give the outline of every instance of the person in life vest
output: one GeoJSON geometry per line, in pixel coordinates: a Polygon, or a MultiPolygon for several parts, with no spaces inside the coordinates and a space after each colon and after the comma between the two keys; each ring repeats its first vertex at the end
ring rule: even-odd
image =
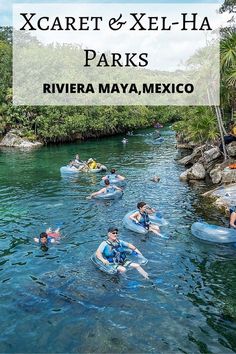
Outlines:
{"type": "Polygon", "coordinates": [[[236,229],[236,206],[234,206],[230,208],[230,214],[229,223],[229,227],[232,228],[236,229]]]}
{"type": "Polygon", "coordinates": [[[159,236],[160,234],[160,230],[158,226],[159,225],[152,224],[150,221],[149,214],[151,214],[155,212],[155,209],[154,209],[150,207],[144,202],[139,202],[137,205],[138,211],[130,215],[129,218],[138,224],[139,224],[149,231],[159,236]]]}
{"type": "MultiPolygon", "coordinates": [[[[224,141],[225,145],[227,145],[234,141],[236,141],[236,123],[235,125],[234,121],[231,121],[229,125],[229,127],[230,131],[228,135],[224,136],[224,141]]],[[[223,147],[222,142],[219,147],[220,151],[223,151],[223,147]]]]}
{"type": "Polygon", "coordinates": [[[122,181],[125,180],[125,177],[120,175],[116,173],[116,169],[114,168],[112,168],[110,172],[110,173],[103,177],[102,176],[102,180],[106,180],[107,178],[111,183],[112,181],[113,180],[118,180],[122,181]]]}
{"type": "Polygon", "coordinates": [[[95,160],[91,158],[89,158],[89,160],[87,162],[87,166],[91,169],[96,169],[97,168],[97,164],[95,160]]]}
{"type": "Polygon", "coordinates": [[[98,195],[108,193],[112,193],[116,191],[117,190],[122,191],[122,189],[114,185],[111,185],[109,180],[107,179],[103,182],[105,183],[105,187],[104,187],[98,191],[93,193],[85,199],[90,199],[98,195]]]}
{"type": "Polygon", "coordinates": [[[142,255],[140,251],[132,244],[118,239],[118,228],[114,227],[109,227],[107,236],[107,240],[102,242],[98,248],[96,252],[96,257],[105,265],[111,266],[116,268],[119,273],[124,273],[127,269],[129,267],[136,269],[144,278],[148,279],[148,273],[137,263],[131,261],[126,258],[126,254],[125,249],[131,250],[137,254],[142,255]]]}

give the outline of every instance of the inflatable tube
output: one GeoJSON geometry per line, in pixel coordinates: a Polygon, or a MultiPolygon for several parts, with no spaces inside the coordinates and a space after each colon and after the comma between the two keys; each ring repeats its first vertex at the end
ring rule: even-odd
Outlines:
{"type": "Polygon", "coordinates": [[[236,241],[236,231],[235,229],[227,228],[202,222],[196,222],[192,224],[191,230],[192,234],[197,238],[206,241],[216,243],[226,244],[227,243],[235,243],[236,241]]]}
{"type": "Polygon", "coordinates": [[[105,171],[107,171],[107,170],[106,166],[102,165],[101,166],[100,168],[90,169],[87,171],[90,173],[97,173],[105,171]]]}
{"type": "MultiPolygon", "coordinates": [[[[117,178],[109,178],[110,183],[111,185],[114,184],[117,186],[122,187],[126,185],[126,181],[125,180],[121,180],[117,178]]],[[[101,186],[105,186],[105,181],[103,180],[101,180],[100,183],[101,186]]]]}
{"type": "Polygon", "coordinates": [[[108,274],[113,275],[118,274],[117,268],[115,264],[111,264],[107,265],[103,264],[96,256],[97,255],[93,254],[90,259],[91,259],[92,263],[100,270],[108,274]]]}
{"type": "MultiPolygon", "coordinates": [[[[113,275],[115,274],[119,274],[119,272],[117,270],[117,266],[114,264],[105,265],[97,258],[95,252],[90,258],[93,264],[100,270],[105,273],[113,275]]],[[[144,256],[139,254],[136,252],[129,249],[128,248],[125,252],[127,255],[128,260],[137,263],[141,265],[145,265],[148,261],[144,256]]]]}
{"type": "Polygon", "coordinates": [[[92,199],[103,200],[109,200],[118,199],[122,197],[123,195],[123,191],[118,190],[114,190],[116,191],[108,193],[103,193],[93,197],[92,199]]]}
{"type": "Polygon", "coordinates": [[[77,168],[68,166],[62,166],[60,169],[60,173],[63,174],[75,174],[80,172],[77,168]]]}
{"type": "MultiPolygon", "coordinates": [[[[147,231],[142,225],[138,224],[129,218],[129,216],[136,212],[137,212],[137,210],[133,210],[133,211],[127,213],[124,218],[123,221],[123,225],[128,229],[137,233],[144,234],[148,233],[148,229],[147,231]]],[[[157,214],[149,215],[149,216],[151,223],[156,224],[159,226],[163,226],[168,224],[166,220],[163,218],[159,212],[155,213],[157,214]]],[[[165,238],[167,238],[163,235],[160,235],[165,238]]]]}

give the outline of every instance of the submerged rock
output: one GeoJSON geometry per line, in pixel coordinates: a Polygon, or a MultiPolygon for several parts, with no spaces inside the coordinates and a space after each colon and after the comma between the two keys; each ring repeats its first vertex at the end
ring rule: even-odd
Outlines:
{"type": "Polygon", "coordinates": [[[209,197],[213,199],[214,199],[214,203],[217,207],[222,208],[228,211],[231,206],[235,206],[236,204],[236,183],[226,186],[221,186],[217,188],[204,193],[203,196],[205,197],[209,197]]]}
{"type": "Polygon", "coordinates": [[[0,143],[0,146],[7,147],[28,148],[26,149],[32,148],[39,147],[43,145],[41,142],[32,142],[27,139],[20,136],[20,131],[12,130],[11,131],[7,133],[0,143]]]}

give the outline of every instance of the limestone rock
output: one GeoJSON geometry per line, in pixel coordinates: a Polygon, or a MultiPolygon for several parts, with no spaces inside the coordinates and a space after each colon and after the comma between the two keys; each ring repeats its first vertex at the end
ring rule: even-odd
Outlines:
{"type": "Polygon", "coordinates": [[[188,179],[188,173],[190,169],[187,170],[182,173],[181,173],[180,177],[179,177],[181,181],[187,181],[188,179]]]}
{"type": "Polygon", "coordinates": [[[222,172],[222,182],[227,184],[230,183],[236,183],[236,171],[235,169],[231,169],[225,168],[222,172]]]}
{"type": "Polygon", "coordinates": [[[219,165],[217,166],[213,169],[211,170],[209,174],[210,174],[210,178],[212,179],[213,184],[217,184],[220,183],[220,182],[222,178],[222,170],[219,165]]]}
{"type": "Polygon", "coordinates": [[[20,136],[20,132],[18,132],[11,130],[13,131],[8,132],[2,140],[1,139],[0,146],[9,147],[29,148],[32,148],[42,146],[43,144],[39,142],[31,142],[25,138],[23,138],[20,136]]]}
{"type": "Polygon", "coordinates": [[[204,152],[203,156],[206,163],[209,163],[214,160],[221,156],[221,155],[220,151],[218,147],[215,147],[211,148],[211,149],[204,152]]]}
{"type": "Polygon", "coordinates": [[[236,141],[233,141],[233,142],[227,145],[226,148],[229,155],[229,156],[234,157],[236,157],[236,141]]]}
{"type": "Polygon", "coordinates": [[[206,174],[206,172],[204,166],[200,163],[196,162],[188,171],[188,179],[192,179],[201,180],[205,178],[206,174]]]}
{"type": "Polygon", "coordinates": [[[193,154],[184,157],[177,162],[179,163],[186,166],[187,165],[191,164],[193,165],[201,156],[201,154],[202,146],[195,148],[192,153],[193,154]]]}

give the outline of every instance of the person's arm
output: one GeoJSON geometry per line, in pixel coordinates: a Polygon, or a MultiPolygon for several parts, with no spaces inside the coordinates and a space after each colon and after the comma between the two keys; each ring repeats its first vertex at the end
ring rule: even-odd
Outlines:
{"type": "Polygon", "coordinates": [[[118,179],[122,181],[123,180],[125,180],[125,177],[120,175],[117,175],[118,179]]]}
{"type": "Polygon", "coordinates": [[[123,191],[122,188],[119,187],[115,185],[112,186],[117,190],[122,191],[123,191]]]}
{"type": "Polygon", "coordinates": [[[152,214],[157,211],[156,210],[156,209],[151,207],[148,205],[146,207],[146,211],[148,214],[152,214]]]}
{"type": "Polygon", "coordinates": [[[103,257],[102,253],[100,249],[100,245],[96,252],[96,257],[105,265],[109,265],[109,261],[103,257]]]}
{"type": "Polygon", "coordinates": [[[139,223],[138,217],[139,213],[140,212],[136,212],[132,214],[129,216],[130,219],[137,223],[139,223]]]}
{"type": "Polygon", "coordinates": [[[102,188],[102,189],[98,191],[93,193],[89,196],[88,195],[87,199],[90,199],[98,195],[105,193],[106,189],[107,188],[102,188]]]}
{"type": "Polygon", "coordinates": [[[103,180],[109,179],[108,178],[107,174],[106,176],[102,177],[102,181],[103,180]]]}
{"type": "Polygon", "coordinates": [[[35,236],[34,241],[37,243],[39,243],[39,238],[36,238],[35,236]]]}
{"type": "Polygon", "coordinates": [[[235,220],[236,222],[236,212],[232,212],[230,216],[230,227],[231,227],[236,229],[235,220]]]}
{"type": "Polygon", "coordinates": [[[128,243],[127,242],[127,247],[133,251],[141,255],[143,254],[138,250],[138,248],[133,245],[134,244],[128,243]]]}

